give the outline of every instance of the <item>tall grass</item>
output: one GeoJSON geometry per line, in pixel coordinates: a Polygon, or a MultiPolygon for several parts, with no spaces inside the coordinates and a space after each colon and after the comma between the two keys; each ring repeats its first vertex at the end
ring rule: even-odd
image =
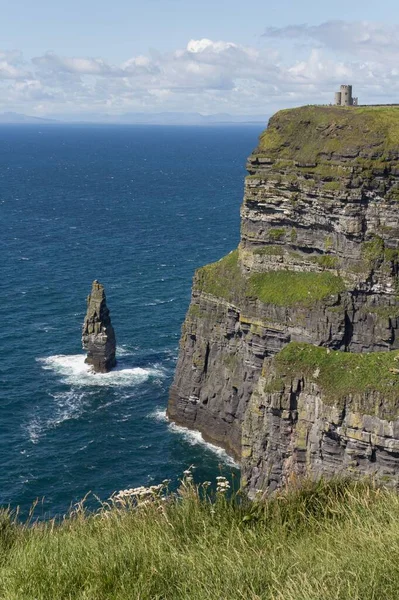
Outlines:
{"type": "Polygon", "coordinates": [[[270,501],[260,501],[250,504],[236,495],[228,499],[223,489],[211,501],[203,487],[195,487],[190,478],[183,481],[178,495],[170,495],[164,500],[158,491],[142,500],[134,496],[116,497],[93,514],[86,512],[82,503],[60,522],[21,524],[7,509],[0,513],[0,598],[8,600],[106,600],[203,600],[267,599],[284,600],[370,600],[399,598],[399,497],[392,491],[374,488],[372,484],[337,481],[304,484],[300,489],[281,494],[270,501]]]}

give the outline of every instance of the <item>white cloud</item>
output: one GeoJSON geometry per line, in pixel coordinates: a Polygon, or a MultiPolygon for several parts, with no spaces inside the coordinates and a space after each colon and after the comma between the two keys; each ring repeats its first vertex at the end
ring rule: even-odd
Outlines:
{"type": "Polygon", "coordinates": [[[21,53],[17,51],[0,51],[0,79],[10,79],[15,80],[23,78],[27,76],[28,72],[26,71],[21,53]]]}
{"type": "Polygon", "coordinates": [[[320,50],[316,49],[312,49],[307,60],[297,62],[293,65],[287,68],[287,76],[294,82],[300,83],[300,81],[307,82],[312,81],[315,85],[319,82],[345,80],[353,78],[354,73],[352,67],[348,64],[332,60],[324,56],[320,50]]]}
{"type": "Polygon", "coordinates": [[[52,52],[47,52],[46,54],[40,57],[36,57],[31,60],[33,64],[40,69],[46,69],[50,71],[63,71],[80,75],[122,75],[122,70],[111,66],[101,59],[97,58],[89,58],[61,57],[52,52]]]}
{"type": "Polygon", "coordinates": [[[387,25],[380,23],[361,21],[350,22],[341,20],[331,20],[316,26],[310,26],[306,24],[288,26],[279,28],[273,27],[267,28],[264,34],[266,38],[292,41],[300,39],[311,43],[315,42],[338,53],[342,53],[357,57],[378,58],[382,52],[386,56],[393,57],[399,49],[399,25],[387,25]]]}
{"type": "Polygon", "coordinates": [[[399,85],[399,70],[397,66],[397,52],[399,48],[399,26],[360,22],[330,21],[317,26],[297,25],[281,28],[268,28],[264,34],[273,47],[246,46],[229,41],[207,39],[189,40],[186,46],[167,53],[151,52],[147,55],[134,56],[117,66],[101,58],[76,56],[68,58],[49,51],[28,61],[18,52],[0,52],[0,110],[21,110],[32,113],[46,111],[50,114],[77,113],[96,110],[100,112],[157,111],[196,111],[206,113],[222,112],[268,114],[281,107],[312,102],[329,103],[332,99],[333,93],[339,83],[350,82],[354,84],[356,94],[365,102],[395,101],[398,97],[399,85]]]}
{"type": "Polygon", "coordinates": [[[236,44],[229,42],[225,42],[221,41],[215,42],[206,38],[199,40],[190,40],[187,46],[187,52],[195,54],[201,53],[206,51],[219,53],[234,48],[239,48],[236,44]]]}

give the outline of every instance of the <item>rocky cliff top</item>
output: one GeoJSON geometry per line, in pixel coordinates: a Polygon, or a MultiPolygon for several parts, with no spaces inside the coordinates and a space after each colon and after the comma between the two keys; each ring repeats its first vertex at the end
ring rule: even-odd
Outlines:
{"type": "Polygon", "coordinates": [[[268,157],[272,160],[285,160],[290,159],[301,163],[329,160],[356,159],[391,160],[396,161],[399,156],[399,106],[336,107],[306,106],[301,108],[282,110],[272,117],[266,130],[261,136],[255,154],[268,157]]]}

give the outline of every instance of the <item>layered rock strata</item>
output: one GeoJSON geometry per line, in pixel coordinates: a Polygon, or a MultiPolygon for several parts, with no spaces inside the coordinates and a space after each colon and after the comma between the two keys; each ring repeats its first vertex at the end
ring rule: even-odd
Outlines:
{"type": "Polygon", "coordinates": [[[110,313],[106,303],[105,291],[102,284],[95,280],[93,282],[91,292],[87,299],[87,310],[83,325],[82,336],[82,343],[83,349],[87,351],[86,363],[90,364],[95,372],[105,373],[111,370],[116,364],[115,351],[116,353],[116,342],[114,330],[111,323],[110,313]]]}
{"type": "Polygon", "coordinates": [[[258,490],[270,492],[304,476],[311,478],[336,475],[369,476],[399,486],[399,434],[398,353],[375,353],[349,354],[294,342],[285,347],[275,358],[266,360],[244,417],[242,441],[242,483],[253,496],[258,490]]]}
{"type": "MultiPolygon", "coordinates": [[[[168,415],[174,421],[202,432],[205,438],[224,447],[242,463],[244,481],[251,489],[273,489],[284,484],[296,459],[295,438],[298,425],[303,428],[302,418],[295,419],[295,410],[287,399],[296,396],[295,402],[310,412],[303,420],[311,423],[315,410],[318,416],[306,442],[306,465],[317,474],[352,468],[346,454],[337,453],[336,463],[316,458],[309,445],[323,444],[320,426],[345,428],[350,410],[360,419],[360,413],[351,399],[356,390],[351,389],[345,402],[352,407],[337,425],[331,411],[338,410],[330,388],[320,388],[297,371],[291,382],[286,381],[278,410],[273,404],[277,399],[264,391],[265,368],[272,373],[280,352],[293,342],[318,347],[358,360],[359,353],[383,354],[399,349],[398,271],[399,267],[399,108],[395,107],[304,107],[278,113],[273,117],[250,158],[241,213],[241,239],[238,249],[216,263],[197,270],[194,279],[191,303],[183,326],[176,375],[170,393],[168,415]],[[287,422],[291,428],[291,443],[286,442],[287,422]],[[259,420],[255,418],[256,406],[261,406],[259,420]],[[267,474],[270,470],[277,473],[272,479],[267,474]]],[[[380,447],[391,456],[394,471],[399,466],[399,457],[383,423],[385,417],[372,406],[363,413],[380,421],[385,441],[380,447]]],[[[372,442],[366,459],[359,460],[359,472],[383,471],[372,442]]],[[[399,375],[390,371],[392,378],[390,385],[391,423],[399,410],[399,375]]],[[[377,379],[362,394],[375,395],[384,407],[386,390],[379,389],[377,379]]],[[[341,448],[350,448],[353,442],[343,434],[341,448]]],[[[392,425],[392,439],[396,440],[396,426],[392,425]]],[[[297,465],[291,472],[304,471],[297,465]]],[[[360,428],[367,436],[373,432],[360,428]]]]}

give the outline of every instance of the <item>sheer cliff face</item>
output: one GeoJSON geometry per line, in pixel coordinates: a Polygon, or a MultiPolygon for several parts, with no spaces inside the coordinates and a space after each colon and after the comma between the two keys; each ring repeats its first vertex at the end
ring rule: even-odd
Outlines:
{"type": "MultiPolygon", "coordinates": [[[[290,473],[309,471],[316,474],[352,469],[355,460],[360,472],[386,471],[387,460],[398,467],[395,444],[384,445],[382,438],[395,439],[396,429],[385,429],[386,415],[373,407],[359,411],[353,397],[357,389],[349,388],[339,413],[332,388],[318,387],[298,371],[287,381],[274,365],[284,348],[300,343],[302,353],[316,345],[357,361],[359,353],[373,353],[373,359],[399,347],[397,292],[399,225],[399,108],[373,108],[307,107],[276,113],[249,160],[241,218],[241,240],[239,248],[223,259],[196,272],[191,303],[183,328],[178,364],[167,410],[170,418],[186,426],[200,430],[206,438],[227,448],[243,465],[243,479],[251,489],[272,489],[283,485],[290,473]],[[363,457],[350,461],[352,440],[346,420],[358,418],[358,431],[372,435],[363,422],[368,410],[384,432],[373,437],[363,457]],[[286,387],[266,393],[267,368],[286,387]],[[299,452],[294,441],[306,422],[310,435],[299,437],[302,446],[299,452]],[[336,443],[333,459],[329,460],[327,448],[336,443]],[[332,436],[322,434],[331,425],[332,436]]],[[[373,396],[384,406],[386,391],[378,388],[377,375],[362,393],[373,396]]],[[[399,375],[391,371],[390,404],[394,406],[397,391],[399,407],[399,375]]]]}

